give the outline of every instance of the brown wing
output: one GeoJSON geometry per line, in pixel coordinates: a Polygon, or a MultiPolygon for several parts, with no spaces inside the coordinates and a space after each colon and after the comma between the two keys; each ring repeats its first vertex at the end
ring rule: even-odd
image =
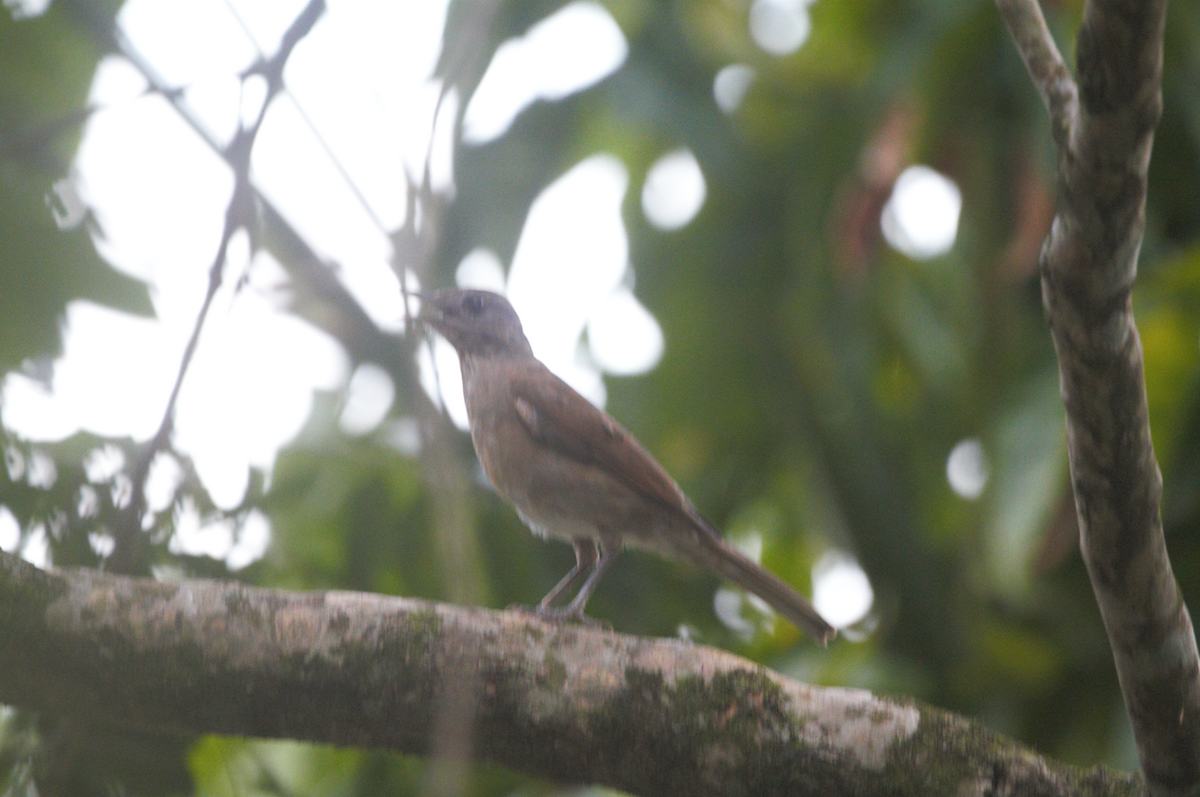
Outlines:
{"type": "Polygon", "coordinates": [[[634,437],[610,416],[597,408],[540,363],[534,362],[528,370],[515,377],[511,383],[517,413],[536,441],[576,460],[599,468],[638,492],[694,519],[699,518],[678,486],[662,467],[634,437]]]}

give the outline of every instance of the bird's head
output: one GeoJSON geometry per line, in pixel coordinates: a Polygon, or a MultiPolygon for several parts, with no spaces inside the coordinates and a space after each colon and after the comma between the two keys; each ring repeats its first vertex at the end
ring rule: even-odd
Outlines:
{"type": "Polygon", "coordinates": [[[430,293],[415,294],[424,302],[417,320],[439,332],[455,347],[460,356],[491,357],[532,357],[532,351],[515,310],[505,298],[495,293],[479,290],[446,289],[430,293]]]}

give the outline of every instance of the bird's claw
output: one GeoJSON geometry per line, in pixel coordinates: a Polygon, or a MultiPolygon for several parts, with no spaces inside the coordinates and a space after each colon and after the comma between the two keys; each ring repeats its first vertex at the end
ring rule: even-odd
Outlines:
{"type": "Polygon", "coordinates": [[[512,604],[507,609],[534,616],[547,623],[557,624],[574,623],[602,630],[613,631],[610,623],[590,617],[584,614],[582,610],[569,607],[561,607],[540,605],[532,606],[517,604],[512,604]]]}

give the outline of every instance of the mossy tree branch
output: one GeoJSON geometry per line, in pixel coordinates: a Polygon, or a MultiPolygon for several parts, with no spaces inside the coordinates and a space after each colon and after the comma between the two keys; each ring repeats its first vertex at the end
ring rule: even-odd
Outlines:
{"type": "Polygon", "coordinates": [[[211,581],[163,583],[84,571],[40,570],[9,554],[0,555],[0,701],[90,723],[178,733],[213,733],[289,739],[426,754],[447,684],[474,683],[473,755],[524,772],[570,782],[601,783],[637,794],[754,795],[1031,794],[1133,794],[1141,789],[1135,778],[1053,764],[965,719],[902,699],[882,699],[862,690],[808,687],[722,651],[674,640],[642,639],[592,628],[547,625],[523,613],[467,609],[422,601],[346,592],[292,593],[211,581]]]}

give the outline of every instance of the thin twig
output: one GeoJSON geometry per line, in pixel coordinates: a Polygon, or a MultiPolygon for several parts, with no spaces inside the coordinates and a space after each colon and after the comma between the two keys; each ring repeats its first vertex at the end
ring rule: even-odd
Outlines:
{"type": "MultiPolygon", "coordinates": [[[[235,177],[234,194],[227,208],[221,240],[210,270],[207,292],[180,360],[177,376],[157,431],[138,456],[131,473],[132,494],[128,503],[123,507],[114,531],[115,546],[105,565],[113,572],[145,572],[146,539],[141,526],[146,504],[145,488],[150,468],[157,454],[169,447],[177,401],[211,305],[221,285],[229,243],[234,233],[251,218],[257,193],[250,180],[250,158],[261,121],[248,128],[240,129],[228,145],[222,146],[182,99],[182,92],[166,83],[132,45],[117,27],[110,27],[98,19],[94,9],[81,2],[68,2],[67,7],[88,26],[95,36],[126,57],[146,78],[152,90],[167,98],[186,123],[217,153],[230,165],[235,177]]],[[[268,99],[282,88],[282,70],[297,43],[310,31],[325,9],[324,0],[311,0],[285,33],[278,52],[269,59],[260,60],[245,73],[261,73],[268,82],[268,99]]]]}
{"type": "Polygon", "coordinates": [[[1037,0],[995,0],[998,7],[1051,117],[1054,140],[1060,148],[1066,147],[1077,106],[1077,88],[1072,76],[1055,43],[1037,0]]]}

